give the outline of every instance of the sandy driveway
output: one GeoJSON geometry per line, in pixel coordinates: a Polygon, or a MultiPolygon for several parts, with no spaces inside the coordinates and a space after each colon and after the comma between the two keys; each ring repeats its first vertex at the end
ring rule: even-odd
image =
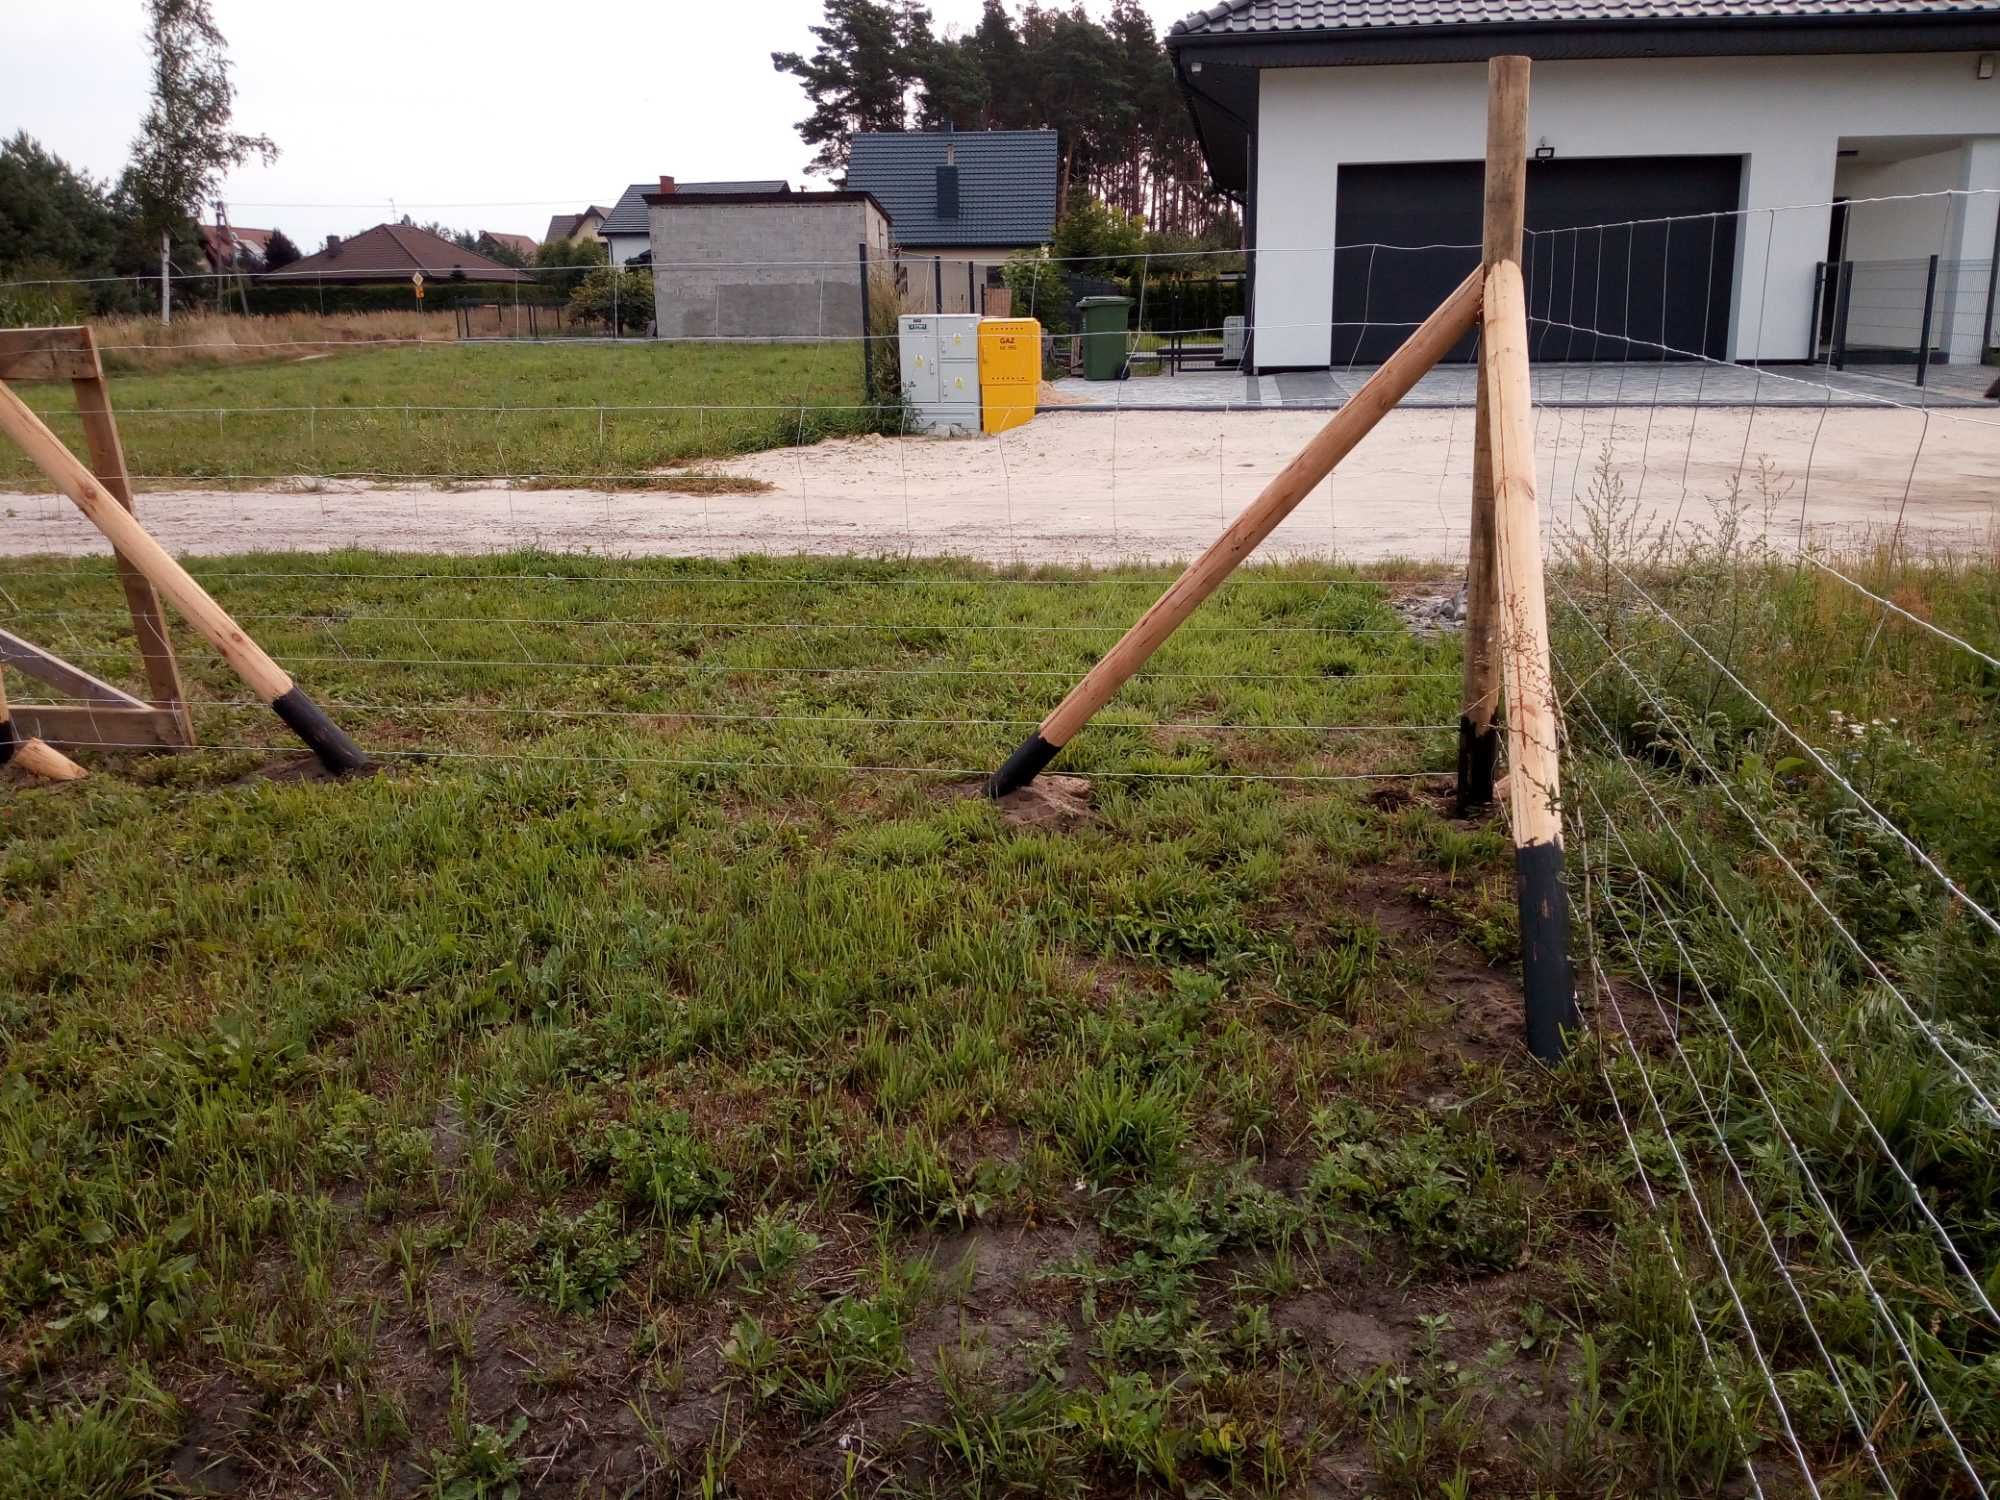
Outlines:
{"type": "MultiPolygon", "coordinates": [[[[1325,412],[1084,413],[1055,410],[1000,439],[847,439],[715,464],[712,471],[764,480],[769,492],[722,496],[568,490],[367,488],[338,482],[289,492],[161,492],[141,496],[141,515],[169,549],[183,555],[348,546],[468,554],[528,547],[611,555],[780,553],[955,554],[995,561],[1112,561],[1184,557],[1199,551],[1326,419],[1325,412]]],[[[1627,499],[1659,520],[1701,521],[1739,473],[1755,495],[1759,460],[1768,461],[1771,532],[1789,546],[1805,531],[1835,545],[1858,543],[1894,524],[1907,496],[1907,524],[1920,546],[1991,546],[2000,485],[2000,416],[1989,413],[1787,409],[1588,409],[1538,411],[1537,450],[1545,513],[1559,524],[1572,516],[1607,445],[1627,499]]],[[[1472,417],[1466,409],[1396,411],[1267,542],[1262,556],[1463,558],[1472,417]]],[[[0,554],[96,552],[101,544],[65,501],[46,495],[0,495],[0,554]]]]}

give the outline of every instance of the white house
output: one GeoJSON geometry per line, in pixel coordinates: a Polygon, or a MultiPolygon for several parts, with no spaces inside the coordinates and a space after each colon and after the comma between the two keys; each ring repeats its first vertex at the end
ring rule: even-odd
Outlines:
{"type": "Polygon", "coordinates": [[[1263,371],[1378,359],[1473,266],[1480,237],[1486,58],[1510,52],[1533,57],[1527,267],[1540,358],[1809,360],[1829,337],[1842,274],[1851,289],[1847,339],[1913,354],[1931,256],[1939,257],[1932,346],[1955,360],[1977,360],[1992,333],[1990,278],[2000,214],[2000,0],[1283,0],[1228,0],[1177,23],[1167,41],[1215,183],[1242,201],[1253,260],[1251,361],[1263,371]]]}

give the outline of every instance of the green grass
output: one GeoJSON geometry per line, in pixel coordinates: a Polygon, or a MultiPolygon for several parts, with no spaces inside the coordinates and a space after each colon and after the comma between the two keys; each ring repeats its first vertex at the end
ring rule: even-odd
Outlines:
{"type": "MultiPolygon", "coordinates": [[[[294,753],[203,647],[187,643],[202,754],[92,760],[86,783],[0,791],[0,1496],[143,1494],[177,1463],[268,1494],[1296,1494],[1344,1480],[1374,1494],[1713,1495],[1739,1483],[1746,1448],[1771,1495],[1803,1488],[1640,1090],[1641,1059],[1722,1237],[1826,1495],[1861,1493],[1870,1474],[1668,1041],[1593,1039],[1551,1074],[1519,1054],[1510,853],[1502,826],[1447,815],[1451,734],[1295,727],[1449,723],[1458,647],[1403,635],[1379,585],[1293,566],[1241,574],[1063,756],[1093,787],[1084,816],[1017,823],[970,791],[1163,584],[1160,571],[997,573],[951,562],[466,560],[346,554],[204,560],[196,572],[385,765],[345,784],[263,776],[294,753]],[[1606,1076],[1664,1207],[1647,1209],[1606,1076]],[[1384,768],[1428,774],[1413,784],[1325,779],[1384,768]],[[1718,1350],[1728,1405],[1717,1394],[1690,1316],[1718,1350]]],[[[1963,1243],[1994,1264],[1995,1153],[1945,1079],[1892,1039],[1903,1033],[1660,727],[1647,730],[1602,647],[1566,632],[1563,652],[1729,900],[1707,901],[1630,771],[1592,745],[1574,701],[1577,899],[1611,973],[1714,986],[1978,1461],[1998,1458],[1995,1338],[1939,1263],[1723,916],[1753,922],[1792,999],[1824,1028],[1963,1243]],[[1646,922],[1638,965],[1614,949],[1614,915],[1646,922]],[[1594,791],[1634,846],[1610,857],[1594,791]]],[[[1786,707],[1900,718],[1909,746],[1875,784],[1916,832],[1991,892],[1991,689],[1911,634],[1857,628],[1791,571],[1743,576],[1756,685],[1786,707]]],[[[1712,1025],[1691,1008],[1682,1043],[1782,1229],[1791,1264],[1904,1493],[1954,1494],[1951,1461],[1712,1025]]],[[[1777,765],[1738,697],[1715,694],[1629,606],[1611,616],[1634,668],[1714,724],[1735,781],[1856,921],[1911,874],[1837,815],[1822,779],[1777,765]]],[[[9,624],[130,683],[129,629],[108,567],[27,562],[4,574],[9,624]]],[[[1992,960],[1935,901],[1913,900],[1870,934],[1977,1055],[1994,1026],[1992,960]]],[[[1990,572],[1905,577],[1955,627],[1990,624],[1990,572]]],[[[1735,603],[1710,577],[1667,574],[1678,604],[1719,642],[1735,603]]]]}
{"type": "MultiPolygon", "coordinates": [[[[118,376],[111,383],[129,468],[142,482],[347,476],[433,478],[503,475],[632,475],[663,466],[872,429],[862,398],[859,357],[846,345],[687,345],[638,341],[613,345],[439,343],[118,376]]],[[[82,452],[82,432],[67,385],[24,385],[24,396],[70,446],[82,452]]],[[[0,482],[39,481],[21,454],[0,455],[0,482]]]]}

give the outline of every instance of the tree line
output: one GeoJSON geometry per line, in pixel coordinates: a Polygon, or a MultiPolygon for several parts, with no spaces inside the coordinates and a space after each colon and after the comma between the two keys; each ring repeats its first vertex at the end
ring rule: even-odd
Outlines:
{"type": "Polygon", "coordinates": [[[800,79],[813,108],[797,128],[815,152],[809,170],[835,178],[844,173],[852,133],[912,130],[1053,128],[1059,138],[1059,200],[1067,211],[1085,196],[1144,222],[1156,236],[1187,242],[1235,244],[1237,220],[1227,199],[1213,189],[1166,51],[1138,0],[1115,0],[1104,21],[1091,17],[1079,1],[1066,7],[1029,1],[1015,15],[1002,0],[986,0],[978,25],[959,35],[940,35],[920,0],[825,0],[824,20],[813,28],[814,52],[774,52],[773,66],[800,79]]]}
{"type": "MultiPolygon", "coordinates": [[[[197,219],[213,201],[227,172],[252,160],[275,161],[279,148],[268,138],[232,129],[234,90],[224,38],[212,19],[208,0],[145,0],[152,93],[127,165],[114,181],[100,180],[53,155],[23,130],[0,147],[0,271],[10,280],[157,276],[162,261],[186,271],[204,263],[197,219]]],[[[0,314],[73,313],[79,301],[92,311],[125,310],[142,304],[135,282],[98,281],[81,300],[52,288],[0,288],[0,314]],[[34,300],[49,307],[12,307],[34,300]]]]}

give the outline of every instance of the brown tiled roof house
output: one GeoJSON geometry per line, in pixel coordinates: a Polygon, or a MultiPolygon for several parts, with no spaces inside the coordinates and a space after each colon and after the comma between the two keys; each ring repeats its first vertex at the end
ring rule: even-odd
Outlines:
{"type": "Polygon", "coordinates": [[[532,276],[418,227],[405,224],[380,224],[269,274],[269,279],[362,282],[401,282],[420,271],[427,280],[473,280],[483,282],[532,282],[532,276]]]}

